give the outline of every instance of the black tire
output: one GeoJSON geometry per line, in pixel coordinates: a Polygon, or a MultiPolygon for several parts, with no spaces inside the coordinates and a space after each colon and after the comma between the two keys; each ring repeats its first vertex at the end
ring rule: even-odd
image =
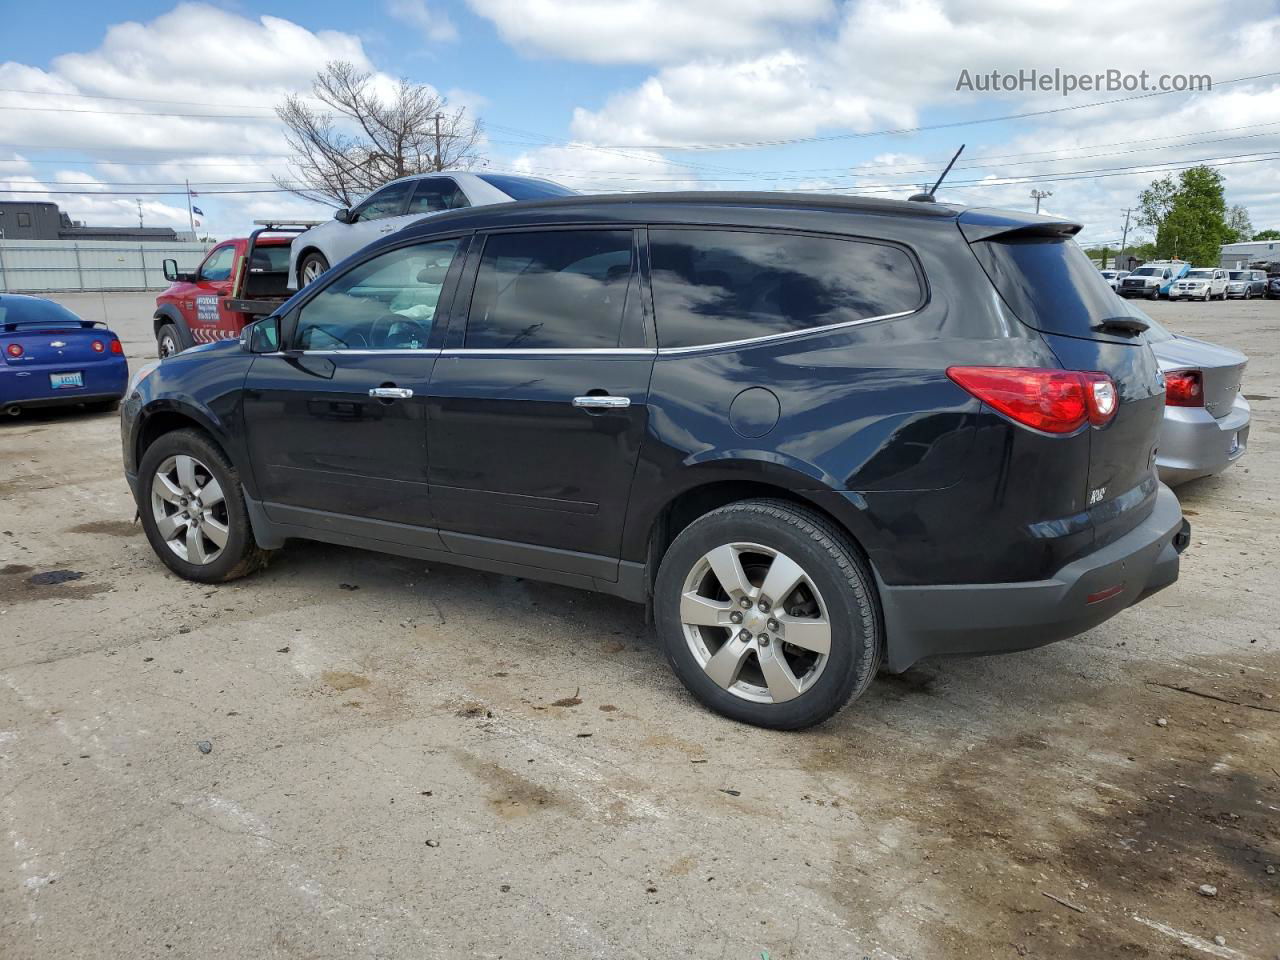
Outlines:
{"type": "Polygon", "coordinates": [[[861,553],[845,533],[820,513],[784,500],[754,499],[731,504],[704,515],[682,531],[663,557],[655,585],[654,608],[660,640],[670,665],[685,687],[705,706],[732,719],[763,727],[782,730],[804,729],[827,720],[866,690],[877,673],[883,650],[883,627],[874,582],[861,553]],[[690,649],[679,612],[685,579],[708,551],[733,542],[755,543],[783,552],[803,568],[823,597],[831,630],[830,652],[824,669],[807,689],[791,700],[773,703],[754,702],[735,695],[710,678],[690,649]]]}
{"type": "Polygon", "coordinates": [[[311,281],[328,270],[330,266],[323,254],[314,251],[305,255],[298,264],[298,288],[302,289],[310,282],[304,279],[312,269],[317,270],[311,281]]]}
{"type": "Polygon", "coordinates": [[[157,356],[162,359],[180,353],[183,348],[181,336],[175,324],[163,324],[157,333],[157,356]]]}
{"type": "Polygon", "coordinates": [[[1160,295],[1158,286],[1152,293],[1149,297],[1149,299],[1154,300],[1158,300],[1160,295]]]}
{"type": "Polygon", "coordinates": [[[184,429],[164,434],[147,448],[139,464],[138,479],[142,502],[140,508],[141,521],[148,539],[158,557],[174,572],[185,579],[203,583],[222,583],[240,578],[265,567],[271,552],[258,547],[254,540],[238,472],[215,442],[204,432],[194,429],[184,429]],[[192,563],[178,556],[160,534],[150,501],[150,490],[157,471],[168,458],[177,455],[192,456],[206,467],[222,489],[226,509],[227,541],[220,554],[207,564],[192,563]]]}

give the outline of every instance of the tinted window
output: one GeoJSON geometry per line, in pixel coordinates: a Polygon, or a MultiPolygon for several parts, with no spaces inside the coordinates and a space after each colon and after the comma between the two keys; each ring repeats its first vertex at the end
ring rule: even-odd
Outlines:
{"type": "Polygon", "coordinates": [[[381,219],[400,215],[403,211],[408,196],[413,187],[413,181],[403,181],[388,186],[373,194],[353,211],[353,221],[367,221],[381,219]]]}
{"type": "Polygon", "coordinates": [[[80,318],[65,307],[52,301],[41,299],[27,299],[0,296],[0,324],[29,324],[67,326],[80,326],[80,318]]]}
{"type": "Polygon", "coordinates": [[[922,302],[922,290],[910,257],[899,248],[868,242],[777,234],[703,230],[650,230],[655,310],[659,347],[682,347],[729,342],[796,331],[912,310],[922,302]]]}
{"type": "Polygon", "coordinates": [[[323,289],[302,308],[294,338],[299,349],[310,350],[377,349],[400,350],[425,349],[434,320],[445,277],[460,241],[448,240],[391,250],[347,271],[323,289]]]}
{"type": "Polygon", "coordinates": [[[220,281],[229,279],[235,252],[234,246],[226,246],[217,249],[209,256],[200,269],[199,273],[201,280],[220,281]]]}
{"type": "Polygon", "coordinates": [[[422,179],[416,182],[414,193],[407,210],[407,214],[426,214],[468,207],[469,201],[453,179],[443,177],[422,179]]]}
{"type": "Polygon", "coordinates": [[[493,235],[487,239],[477,276],[465,338],[465,347],[488,349],[533,348],[602,348],[618,346],[628,283],[632,270],[632,232],[622,231],[554,231],[493,235]]]}
{"type": "Polygon", "coordinates": [[[576,195],[576,191],[550,181],[516,176],[491,174],[480,174],[480,179],[502,191],[514,200],[521,201],[576,195]]]}
{"type": "Polygon", "coordinates": [[[290,248],[287,244],[277,246],[259,246],[255,247],[250,268],[250,273],[287,273],[289,266],[290,248]]]}
{"type": "Polygon", "coordinates": [[[1050,333],[1084,337],[1094,337],[1093,326],[1102,320],[1123,316],[1137,316],[1145,320],[1145,314],[1122,299],[1102,280],[1088,258],[1073,239],[1031,237],[1006,240],[991,240],[974,243],[972,247],[996,288],[1020,320],[1032,327],[1050,333]]]}

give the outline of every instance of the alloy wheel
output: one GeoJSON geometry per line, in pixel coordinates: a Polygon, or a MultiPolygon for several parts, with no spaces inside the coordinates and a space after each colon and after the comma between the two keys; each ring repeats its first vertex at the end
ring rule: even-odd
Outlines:
{"type": "Polygon", "coordinates": [[[302,280],[303,286],[308,285],[317,279],[323,271],[318,260],[312,259],[304,264],[302,271],[302,280]]]}
{"type": "Polygon", "coordinates": [[[172,356],[179,352],[176,344],[171,336],[165,335],[160,339],[158,352],[160,357],[164,358],[172,356]]]}
{"type": "Polygon", "coordinates": [[[199,565],[212,563],[220,556],[229,539],[229,521],[224,494],[218,482],[206,465],[192,456],[180,454],[165,459],[154,474],[151,487],[151,502],[153,515],[159,535],[172,552],[186,562],[199,565]]]}
{"type": "Polygon", "coordinates": [[[813,686],[825,668],[829,658],[832,631],[826,605],[812,577],[794,560],[774,548],[752,543],[731,543],[714,548],[693,564],[681,591],[679,616],[689,649],[706,674],[718,685],[741,699],[761,703],[778,703],[797,698],[813,686]]]}

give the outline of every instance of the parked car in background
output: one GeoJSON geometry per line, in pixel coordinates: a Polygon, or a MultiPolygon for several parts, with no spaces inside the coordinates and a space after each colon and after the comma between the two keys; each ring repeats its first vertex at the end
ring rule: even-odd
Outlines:
{"type": "Polygon", "coordinates": [[[1121,281],[1129,275],[1129,271],[1124,270],[1104,269],[1099,271],[1103,278],[1113,290],[1117,290],[1121,281]]]}
{"type": "Polygon", "coordinates": [[[1157,299],[1162,295],[1167,295],[1174,281],[1186,275],[1191,265],[1183,261],[1151,261],[1135,269],[1121,281],[1117,292],[1124,297],[1144,297],[1148,299],[1157,299]]]}
{"type": "Polygon", "coordinates": [[[307,229],[316,221],[256,221],[258,228],[247,237],[226,240],[211,249],[196,271],[180,272],[174,259],[163,260],[164,276],[172,285],[157,296],[153,324],[159,358],[167,357],[201,343],[238,338],[244,326],[257,317],[268,314],[292,294],[287,285],[290,240],[307,229]]]}
{"type": "Polygon", "coordinates": [[[1219,268],[1192,268],[1183,277],[1172,284],[1168,292],[1169,300],[1192,299],[1201,299],[1207,302],[1212,299],[1226,300],[1227,296],[1228,275],[1226,270],[1219,268]]]}
{"type": "Polygon", "coordinates": [[[119,337],[102,322],[84,320],[63,306],[46,298],[0,293],[0,344],[4,361],[0,368],[0,414],[17,415],[25,408],[81,404],[101,410],[113,409],[126,390],[129,369],[119,337]]]}
{"type": "Polygon", "coordinates": [[[1155,354],[1166,383],[1166,397],[1156,461],[1162,481],[1172,486],[1221,472],[1246,453],[1252,412],[1242,390],[1242,379],[1248,357],[1234,349],[1175,334],[1152,320],[1146,336],[1155,354]]]}
{"type": "Polygon", "coordinates": [[[1280,276],[1270,276],[1267,281],[1266,294],[1268,298],[1280,298],[1280,276]]]}
{"type": "Polygon", "coordinates": [[[124,468],[153,551],[177,575],[206,584],[248,575],[289,538],[343,544],[597,590],[651,605],[669,664],[702,703],[740,721],[789,730],[821,722],[868,688],[882,659],[896,672],[927,656],[1020,650],[1080,634],[1174,582],[1190,532],[1176,498],[1153,469],[1166,393],[1140,312],[1117,300],[1072,238],[1081,226],[1048,216],[897,201],[791,194],[694,192],[582,197],[454,211],[425,219],[371,245],[315,281],[241,336],[164,359],[140,370],[121,415],[124,468]]]}
{"type": "Polygon", "coordinates": [[[297,237],[292,244],[288,275],[289,289],[305,286],[330,267],[370,243],[426,216],[451,210],[506,202],[535,200],[574,195],[574,190],[544,179],[508,174],[448,171],[401,178],[383,186],[353,208],[336,210],[333,221],[325,221],[297,237]]]}
{"type": "Polygon", "coordinates": [[[1232,298],[1251,299],[1256,296],[1266,296],[1267,277],[1265,271],[1254,269],[1228,271],[1227,296],[1232,298]]]}

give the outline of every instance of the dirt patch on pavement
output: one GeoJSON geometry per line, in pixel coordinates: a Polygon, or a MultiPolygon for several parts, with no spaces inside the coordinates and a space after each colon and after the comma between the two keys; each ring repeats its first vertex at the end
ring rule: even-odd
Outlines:
{"type": "MultiPolygon", "coordinates": [[[[1256,706],[1275,704],[1280,656],[1252,659],[1237,673],[1223,674],[1224,662],[1207,660],[1186,671],[1135,678],[1121,687],[1102,686],[1084,721],[1078,709],[1021,734],[992,737],[957,755],[904,757],[903,761],[933,774],[888,812],[911,840],[904,858],[915,861],[906,902],[916,897],[931,905],[927,926],[948,957],[1045,956],[1073,958],[1198,956],[1205,948],[1238,950],[1218,957],[1274,957],[1280,930],[1280,717],[1256,706]],[[1213,693],[1217,699],[1180,692],[1185,685],[1213,693]]],[[[846,846],[832,894],[853,915],[864,918],[880,899],[846,846]]],[[[837,760],[829,749],[809,759],[810,769],[831,769],[837,760]]],[[[841,763],[854,764],[866,749],[850,742],[841,763]]],[[[886,898],[872,909],[903,909],[903,899],[886,898]]]]}
{"type": "Polygon", "coordinates": [[[103,520],[84,523],[68,528],[66,532],[75,533],[100,534],[119,537],[127,537],[137,535],[142,532],[141,525],[132,521],[116,520],[103,520]]]}
{"type": "Polygon", "coordinates": [[[32,567],[19,564],[12,564],[0,569],[0,604],[17,605],[45,600],[84,599],[112,590],[112,585],[84,581],[81,572],[58,569],[34,572],[32,567]]]}
{"type": "Polygon", "coordinates": [[[454,755],[468,771],[485,785],[488,803],[492,810],[501,817],[508,820],[522,818],[541,811],[564,806],[566,802],[559,795],[537,783],[496,763],[462,750],[454,750],[454,755]]]}
{"type": "Polygon", "coordinates": [[[324,671],[321,676],[322,681],[335,691],[343,692],[355,689],[368,687],[370,682],[368,677],[348,671],[324,671]]]}

